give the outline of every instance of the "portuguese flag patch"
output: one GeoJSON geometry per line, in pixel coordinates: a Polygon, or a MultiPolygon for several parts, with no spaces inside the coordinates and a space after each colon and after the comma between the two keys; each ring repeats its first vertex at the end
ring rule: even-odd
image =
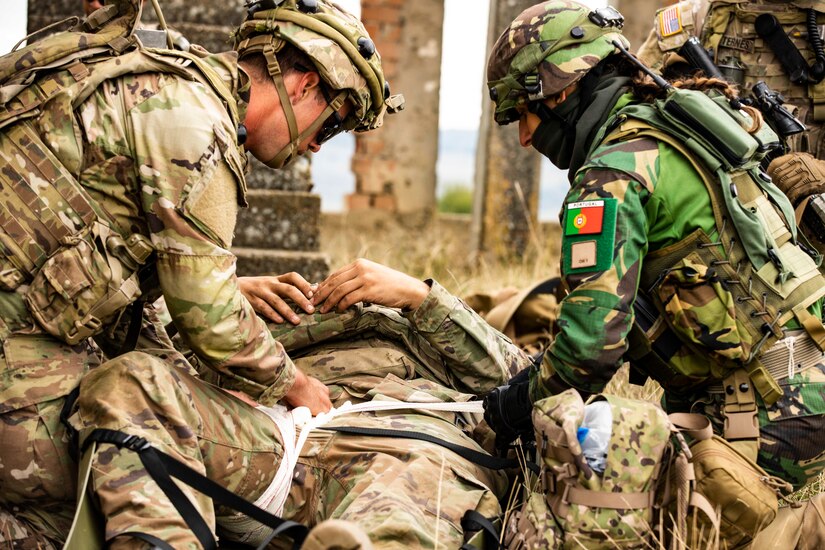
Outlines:
{"type": "Polygon", "coordinates": [[[598,234],[602,232],[604,219],[605,204],[605,200],[594,200],[589,201],[570,203],[566,205],[565,220],[565,236],[579,235],[598,234]]]}

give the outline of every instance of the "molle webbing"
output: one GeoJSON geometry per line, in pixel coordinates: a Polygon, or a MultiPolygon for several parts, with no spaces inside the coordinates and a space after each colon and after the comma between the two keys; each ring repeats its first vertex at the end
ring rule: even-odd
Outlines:
{"type": "Polygon", "coordinates": [[[23,48],[0,57],[0,83],[3,87],[31,83],[31,76],[44,68],[74,60],[92,56],[107,52],[111,55],[116,55],[135,45],[132,33],[140,17],[140,2],[133,0],[118,0],[96,12],[97,18],[89,19],[78,29],[59,33],[32,43],[23,48]]]}
{"type": "Polygon", "coordinates": [[[825,81],[797,84],[789,83],[789,76],[782,67],[777,55],[755,30],[755,19],[763,14],[769,14],[776,18],[794,45],[809,63],[814,63],[815,53],[806,28],[806,19],[811,8],[815,10],[817,27],[825,24],[825,5],[816,1],[782,2],[773,1],[767,2],[758,0],[737,2],[719,1],[711,2],[702,33],[702,44],[713,51],[716,63],[727,63],[732,57],[741,69],[744,80],[738,79],[738,83],[748,88],[758,81],[764,81],[772,89],[781,91],[788,104],[800,107],[799,119],[805,119],[809,103],[814,121],[825,122],[825,81]]]}
{"type": "MultiPolygon", "coordinates": [[[[734,298],[738,329],[746,331],[754,345],[744,365],[765,402],[776,402],[782,391],[767,371],[756,359],[762,349],[766,349],[783,335],[782,326],[795,316],[817,342],[823,342],[822,323],[808,314],[805,308],[825,295],[825,280],[810,257],[795,245],[792,235],[748,172],[741,170],[730,173],[731,181],[746,207],[759,209],[781,256],[792,266],[793,276],[783,283],[776,280],[778,272],[772,263],[766,263],[758,272],[749,260],[739,237],[730,223],[719,181],[693,153],[676,137],[636,119],[627,119],[605,139],[605,144],[640,137],[649,137],[669,144],[687,158],[701,177],[710,197],[717,233],[716,239],[712,241],[703,231],[697,230],[679,242],[646,255],[640,279],[640,289],[649,292],[673,266],[689,255],[697,254],[704,264],[721,272],[721,278],[734,298]]],[[[730,370],[738,365],[726,365],[730,370]]]]}
{"type": "Polygon", "coordinates": [[[62,245],[69,244],[74,237],[88,228],[98,217],[92,201],[83,188],[44,144],[29,123],[22,122],[4,130],[0,137],[0,160],[4,165],[0,173],[0,252],[27,278],[31,277],[53,252],[62,245]]]}
{"type": "MultiPolygon", "coordinates": [[[[113,229],[115,225],[106,213],[98,207],[72,173],[79,170],[80,166],[66,166],[42,140],[31,119],[44,113],[48,101],[49,112],[58,111],[69,115],[105,81],[125,75],[152,72],[172,73],[190,80],[200,80],[221,96],[234,122],[238,120],[237,108],[230,91],[213,70],[195,56],[181,52],[160,53],[143,50],[133,51],[83,66],[75,58],[65,67],[66,71],[41,79],[21,90],[0,111],[0,159],[4,167],[0,171],[0,215],[0,287],[12,289],[33,276],[46,259],[60,247],[86,235],[96,220],[113,229]]],[[[132,251],[128,239],[121,239],[133,257],[147,258],[142,246],[132,251]]]]}

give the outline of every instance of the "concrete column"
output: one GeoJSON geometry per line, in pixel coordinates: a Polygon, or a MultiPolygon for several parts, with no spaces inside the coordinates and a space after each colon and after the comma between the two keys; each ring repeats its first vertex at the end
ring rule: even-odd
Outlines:
{"type": "MultiPolygon", "coordinates": [[[[540,166],[540,155],[533,149],[522,148],[519,143],[517,123],[499,127],[493,119],[493,104],[488,97],[485,85],[476,161],[473,219],[473,236],[477,254],[499,260],[521,257],[526,252],[537,224],[540,166]]],[[[500,34],[520,12],[534,4],[534,0],[491,0],[487,45],[488,53],[500,34]]]]}
{"type": "Polygon", "coordinates": [[[347,207],[351,210],[374,208],[400,213],[429,215],[434,211],[435,199],[442,33],[444,14],[443,0],[361,0],[362,19],[382,56],[382,64],[393,91],[404,93],[407,107],[399,114],[385,116],[383,129],[356,136],[356,149],[351,165],[356,178],[356,191],[347,197],[347,207]]]}

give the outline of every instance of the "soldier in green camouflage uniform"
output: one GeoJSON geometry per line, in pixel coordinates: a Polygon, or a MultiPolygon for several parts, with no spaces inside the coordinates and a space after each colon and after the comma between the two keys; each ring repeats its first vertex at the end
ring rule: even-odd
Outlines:
{"type": "MultiPolygon", "coordinates": [[[[238,208],[245,206],[245,150],[276,168],[343,130],[367,130],[380,125],[385,110],[398,97],[385,97],[379,55],[359,53],[351,43],[345,52],[334,42],[293,23],[280,25],[280,39],[260,11],[237,36],[236,52],[215,55],[140,49],[132,36],[136,2],[109,2],[82,31],[59,34],[29,46],[1,61],[4,75],[22,70],[19,79],[3,82],[3,115],[23,111],[64,89],[42,109],[42,116],[16,124],[5,117],[2,133],[4,178],[2,187],[3,289],[0,293],[0,337],[3,343],[3,375],[0,390],[0,503],[15,517],[58,544],[65,537],[73,514],[77,466],[69,451],[67,432],[59,417],[67,396],[78,385],[82,376],[108,359],[110,368],[123,364],[175,371],[175,367],[192,370],[172,348],[160,325],[150,315],[142,328],[146,354],[119,357],[132,313],[126,305],[135,298],[135,261],[158,278],[144,284],[145,297],[153,299],[152,289],[161,291],[179,332],[202,364],[223,374],[222,384],[269,406],[282,402],[319,411],[330,407],[327,387],[298,370],[238,289],[234,256],[229,252],[238,208]],[[32,201],[13,177],[31,170],[30,189],[51,193],[48,157],[63,169],[101,221],[87,226],[107,244],[105,274],[119,285],[120,308],[110,308],[101,322],[90,311],[72,310],[63,299],[81,299],[93,290],[82,277],[92,277],[92,284],[109,284],[86,270],[95,265],[81,233],[54,243],[49,232],[60,228],[37,226],[41,219],[74,227],[83,213],[47,194],[32,201]],[[59,247],[62,254],[85,254],[74,272],[54,270],[40,279],[37,262],[26,272],[19,260],[59,247]],[[63,49],[81,53],[44,71],[31,66],[31,59],[52,55],[59,60],[63,49]],[[49,280],[58,292],[40,295],[28,282],[49,280]],[[45,144],[44,159],[25,156],[39,144],[45,144]],[[29,238],[13,233],[22,226],[36,228],[29,238]],[[17,137],[31,129],[42,142],[17,137]],[[86,52],[83,46],[98,39],[104,45],[86,52]],[[67,210],[50,219],[49,208],[67,210]],[[53,317],[33,317],[34,308],[53,317]],[[98,346],[90,339],[77,334],[96,334],[98,346]],[[250,43],[258,35],[269,39],[250,43]]],[[[319,12],[339,23],[340,40],[369,40],[359,20],[320,1],[319,12]]],[[[296,12],[294,1],[283,8],[296,12]]],[[[1,528],[3,538],[13,529],[1,528]]]]}
{"type": "MultiPolygon", "coordinates": [[[[501,125],[518,120],[522,146],[532,146],[561,168],[569,168],[571,185],[561,215],[563,233],[561,274],[569,292],[561,302],[553,339],[539,368],[531,371],[530,394],[534,401],[573,386],[585,395],[600,392],[622,363],[629,359],[664,386],[666,408],[671,411],[691,409],[707,413],[721,432],[726,390],[720,383],[742,359],[738,347],[751,345],[725,322],[725,309],[705,295],[702,303],[676,294],[692,284],[701,284],[699,269],[663,266],[660,258],[681,246],[701,250],[718,245],[720,231],[708,188],[677,142],[626,133],[610,134],[624,131],[623,118],[614,116],[643,101],[629,75],[636,71],[616,58],[615,40],[627,47],[618,14],[595,13],[575,2],[556,0],[536,5],[522,13],[501,36],[488,59],[488,85],[496,105],[496,119],[501,125]],[[628,343],[642,292],[660,293],[662,314],[675,334],[669,354],[652,364],[628,343]],[[684,244],[701,232],[707,235],[706,245],[684,244]],[[684,274],[686,280],[669,286],[670,274],[684,274]]],[[[758,356],[781,356],[786,372],[771,372],[782,395],[769,405],[757,394],[754,411],[759,420],[759,464],[769,472],[800,487],[820,473],[825,462],[825,404],[820,387],[825,380],[825,362],[819,349],[811,344],[812,354],[793,360],[793,337],[758,356]]],[[[794,308],[815,335],[821,328],[821,299],[794,308]]],[[[816,267],[803,251],[792,249],[801,263],[793,268],[816,279],[816,267]]],[[[723,295],[738,283],[732,275],[719,282],[712,269],[706,273],[723,295]]],[[[735,385],[744,392],[766,380],[747,377],[735,385]]],[[[784,329],[798,329],[801,325],[791,316],[784,329]]],[[[713,267],[726,263],[723,255],[713,267]]]]}

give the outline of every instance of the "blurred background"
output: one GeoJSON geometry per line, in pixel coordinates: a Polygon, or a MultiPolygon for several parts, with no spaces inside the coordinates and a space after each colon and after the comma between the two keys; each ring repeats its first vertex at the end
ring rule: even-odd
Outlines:
{"type": "MultiPolygon", "coordinates": [[[[339,0],[340,5],[362,18],[381,54],[393,91],[405,93],[408,108],[399,115],[386,117],[383,129],[362,135],[345,134],[324,145],[320,153],[276,173],[257,164],[249,178],[251,208],[241,217],[234,248],[239,258],[239,273],[297,271],[313,279],[322,277],[329,269],[356,256],[366,256],[415,273],[453,279],[453,290],[464,291],[481,286],[517,284],[551,275],[557,268],[556,232],[559,208],[568,187],[566,173],[555,168],[536,152],[518,147],[516,124],[501,129],[491,122],[484,82],[486,55],[490,45],[514,16],[534,2],[527,0],[339,0]]],[[[226,35],[244,14],[241,2],[160,0],[167,23],[191,41],[217,52],[228,48],[226,35]]],[[[84,0],[2,0],[5,15],[0,22],[0,52],[4,53],[29,32],[72,15],[82,15],[84,0]]],[[[633,18],[626,21],[625,31],[634,44],[641,43],[651,25],[655,9],[668,2],[651,0],[618,0],[611,3],[633,18]]],[[[150,1],[145,4],[143,22],[149,25],[155,20],[150,1]]],[[[605,5],[605,0],[584,0],[593,7],[605,5]]]]}

